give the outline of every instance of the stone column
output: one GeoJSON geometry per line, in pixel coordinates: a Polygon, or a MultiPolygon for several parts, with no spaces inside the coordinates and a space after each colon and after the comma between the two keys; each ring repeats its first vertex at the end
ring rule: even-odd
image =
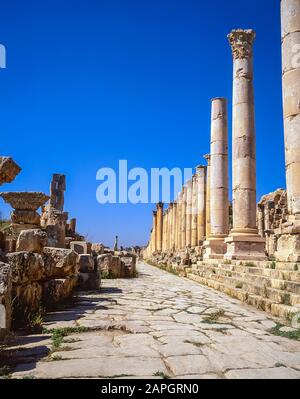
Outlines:
{"type": "Polygon", "coordinates": [[[277,245],[277,251],[275,255],[278,260],[283,261],[300,262],[300,61],[299,56],[300,34],[300,0],[281,0],[282,61],[282,71],[284,127],[285,154],[286,172],[286,179],[288,206],[289,217],[287,222],[276,233],[279,237],[277,245]]]}
{"type": "Polygon", "coordinates": [[[229,231],[229,211],[228,188],[228,132],[227,103],[225,98],[216,98],[212,100],[211,123],[210,180],[210,234],[206,239],[204,246],[204,259],[222,259],[226,251],[225,239],[228,235],[229,231]]]}
{"type": "Polygon", "coordinates": [[[211,220],[210,211],[210,165],[210,158],[211,160],[210,154],[208,154],[203,157],[206,159],[207,163],[207,167],[206,186],[206,217],[205,230],[205,234],[206,238],[209,237],[211,229],[211,225],[210,218],[211,220]]]}
{"type": "Polygon", "coordinates": [[[166,246],[166,214],[164,211],[163,216],[163,238],[162,251],[165,252],[166,246]]]}
{"type": "Polygon", "coordinates": [[[163,210],[164,204],[160,202],[160,203],[157,204],[157,251],[160,252],[162,251],[163,230],[163,210]]]}
{"type": "Polygon", "coordinates": [[[187,202],[186,209],[186,246],[189,247],[191,246],[191,237],[192,217],[192,180],[189,180],[186,184],[186,204],[187,202]]]}
{"type": "Polygon", "coordinates": [[[197,183],[197,177],[195,174],[192,179],[192,202],[191,231],[191,246],[195,248],[198,244],[197,233],[197,219],[198,215],[197,206],[197,188],[198,190],[197,183]]]}
{"type": "Polygon", "coordinates": [[[152,253],[156,252],[157,250],[157,212],[155,211],[153,211],[153,238],[152,253]]]}
{"type": "Polygon", "coordinates": [[[252,30],[234,30],[228,36],[232,50],[234,66],[233,95],[233,141],[232,145],[233,203],[233,228],[228,238],[226,239],[227,247],[226,259],[262,260],[266,259],[265,250],[265,240],[259,236],[256,224],[256,156],[255,133],[254,98],[253,77],[253,44],[255,37],[255,32],[252,30]]]}
{"type": "Polygon", "coordinates": [[[171,248],[174,252],[176,249],[176,220],[177,208],[177,204],[174,200],[172,212],[172,248],[171,248]]]}
{"type": "Polygon", "coordinates": [[[169,229],[170,241],[169,250],[172,251],[173,247],[173,232],[174,218],[174,214],[173,210],[174,204],[175,203],[171,202],[169,207],[170,211],[169,229]]]}
{"type": "Polygon", "coordinates": [[[205,239],[206,233],[206,170],[206,166],[199,166],[196,168],[197,174],[197,214],[198,212],[197,219],[197,237],[198,241],[197,245],[202,246],[205,239]]]}
{"type": "Polygon", "coordinates": [[[181,249],[185,249],[186,245],[186,210],[187,206],[186,202],[187,196],[187,191],[186,186],[184,186],[182,192],[182,198],[181,217],[181,249]]]}
{"type": "Polygon", "coordinates": [[[182,194],[180,193],[177,200],[177,207],[176,226],[176,250],[180,250],[181,248],[181,216],[182,198],[182,194]]]}

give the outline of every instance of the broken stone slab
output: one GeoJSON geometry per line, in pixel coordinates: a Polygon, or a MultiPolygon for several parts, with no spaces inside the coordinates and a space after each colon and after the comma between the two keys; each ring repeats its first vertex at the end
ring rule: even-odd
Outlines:
{"type": "Polygon", "coordinates": [[[92,252],[95,256],[103,254],[104,250],[104,245],[101,243],[93,243],[91,247],[92,252]]]}
{"type": "Polygon", "coordinates": [[[84,241],[74,241],[70,242],[70,249],[71,249],[78,254],[91,254],[92,249],[92,245],[90,242],[84,241]]]}
{"type": "Polygon", "coordinates": [[[4,184],[5,183],[9,183],[13,181],[19,173],[20,173],[21,169],[14,161],[11,157],[7,157],[1,156],[0,159],[0,185],[4,184]]]}
{"type": "Polygon", "coordinates": [[[40,216],[36,211],[32,210],[15,210],[11,212],[11,219],[12,223],[19,225],[28,225],[39,226],[40,224],[40,216]]]}
{"type": "Polygon", "coordinates": [[[74,289],[77,283],[78,276],[73,276],[63,279],[52,279],[47,281],[43,283],[43,293],[42,297],[43,299],[43,303],[47,308],[51,308],[54,305],[64,301],[71,297],[74,289]]]}
{"type": "MultiPolygon", "coordinates": [[[[20,317],[24,316],[24,311],[29,312],[33,312],[39,309],[41,305],[42,295],[42,286],[40,282],[34,281],[32,282],[28,282],[24,284],[20,285],[13,285],[12,294],[14,306],[14,315],[17,323],[21,323],[20,317]]],[[[22,320],[23,324],[26,320],[22,320]]]]}
{"type": "Polygon", "coordinates": [[[82,254],[78,256],[78,258],[79,268],[80,272],[84,273],[93,272],[95,268],[95,264],[93,256],[88,254],[82,254]]]}
{"type": "Polygon", "coordinates": [[[12,289],[11,272],[10,266],[6,263],[0,262],[0,340],[2,340],[10,330],[11,322],[11,316],[12,312],[11,307],[11,293],[12,289]]]}
{"type": "Polygon", "coordinates": [[[10,266],[12,274],[12,280],[13,284],[22,284],[35,281],[38,281],[45,277],[45,267],[42,255],[36,253],[23,251],[21,252],[16,252],[7,254],[7,261],[10,266]]]}
{"type": "Polygon", "coordinates": [[[78,288],[82,290],[99,290],[101,286],[101,278],[99,273],[98,272],[94,272],[84,273],[80,272],[79,274],[78,283],[78,288]]]}
{"type": "Polygon", "coordinates": [[[43,252],[43,248],[46,246],[47,242],[47,236],[46,232],[40,229],[30,229],[28,230],[22,230],[18,238],[16,246],[16,250],[17,252],[24,251],[34,252],[38,253],[42,253],[43,252]]]}
{"type": "Polygon", "coordinates": [[[97,258],[97,268],[99,273],[104,272],[109,273],[110,268],[112,261],[112,254],[108,253],[110,254],[106,254],[98,255],[97,258]]]}
{"type": "Polygon", "coordinates": [[[69,249],[55,248],[49,247],[45,247],[43,251],[43,255],[45,266],[45,272],[47,277],[58,278],[63,278],[78,274],[79,265],[78,264],[78,255],[73,251],[69,249]]]}

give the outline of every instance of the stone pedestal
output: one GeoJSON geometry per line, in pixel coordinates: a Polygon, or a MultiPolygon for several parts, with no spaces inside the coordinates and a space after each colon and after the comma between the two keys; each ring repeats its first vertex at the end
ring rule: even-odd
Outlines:
{"type": "Polygon", "coordinates": [[[231,45],[234,63],[233,98],[233,153],[232,157],[233,181],[233,228],[229,236],[225,241],[227,244],[227,252],[224,259],[242,259],[262,260],[266,259],[265,248],[265,239],[259,236],[256,224],[256,158],[255,135],[254,100],[253,77],[253,44],[255,37],[255,32],[252,30],[234,30],[228,37],[231,45]]]}
{"type": "Polygon", "coordinates": [[[227,103],[225,98],[217,98],[212,100],[211,125],[211,140],[210,163],[210,234],[204,244],[204,259],[222,259],[226,251],[225,239],[228,235],[229,229],[229,212],[228,189],[228,133],[227,110],[227,103]]]}

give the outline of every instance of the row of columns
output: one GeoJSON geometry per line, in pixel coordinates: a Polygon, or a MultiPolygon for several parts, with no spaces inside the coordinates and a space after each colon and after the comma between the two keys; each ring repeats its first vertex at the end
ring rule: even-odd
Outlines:
{"type": "MultiPolygon", "coordinates": [[[[252,30],[240,30],[234,30],[228,35],[233,57],[233,124],[232,128],[233,228],[229,233],[228,166],[228,136],[227,103],[225,98],[216,98],[212,100],[211,122],[211,137],[210,154],[206,156],[207,167],[197,167],[197,173],[187,182],[178,198],[165,213],[161,212],[159,226],[163,225],[163,237],[157,235],[157,226],[153,226],[152,236],[150,242],[152,249],[168,251],[203,245],[204,258],[246,259],[262,260],[266,259],[265,248],[265,239],[259,236],[256,219],[256,151],[253,73],[253,45],[256,33],[252,30]],[[153,246],[152,240],[157,240],[153,246]]],[[[289,222],[283,227],[279,241],[279,254],[283,252],[282,260],[300,261],[300,104],[300,63],[295,50],[300,42],[300,0],[281,0],[282,38],[284,126],[285,140],[286,177],[289,215],[289,222]],[[285,250],[288,242],[290,246],[289,251],[285,250]]],[[[154,217],[153,223],[157,223],[154,217]]]]}

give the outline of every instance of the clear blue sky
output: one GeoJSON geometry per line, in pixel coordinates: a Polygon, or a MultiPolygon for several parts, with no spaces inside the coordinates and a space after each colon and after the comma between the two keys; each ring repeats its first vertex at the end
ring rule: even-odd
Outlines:
{"type": "MultiPolygon", "coordinates": [[[[119,234],[121,245],[145,244],[150,233],[152,205],[114,205],[100,206],[96,201],[95,194],[98,182],[94,178],[99,167],[116,167],[119,159],[127,159],[130,167],[191,167],[203,163],[202,155],[209,152],[210,98],[222,96],[228,98],[231,118],[232,72],[231,52],[226,36],[232,28],[254,28],[257,32],[255,51],[255,89],[257,132],[257,185],[258,197],[285,185],[281,83],[280,28],[279,0],[217,0],[213,1],[191,0],[63,0],[23,1],[10,0],[1,4],[0,25],[0,42],[7,47],[7,70],[0,70],[0,88],[1,154],[12,156],[24,170],[11,185],[2,186],[2,191],[13,190],[48,191],[52,173],[65,173],[67,177],[66,210],[78,218],[78,229],[93,241],[100,241],[111,245],[115,234],[119,234]]],[[[0,209],[7,215],[10,209],[1,202],[0,209]]]]}

